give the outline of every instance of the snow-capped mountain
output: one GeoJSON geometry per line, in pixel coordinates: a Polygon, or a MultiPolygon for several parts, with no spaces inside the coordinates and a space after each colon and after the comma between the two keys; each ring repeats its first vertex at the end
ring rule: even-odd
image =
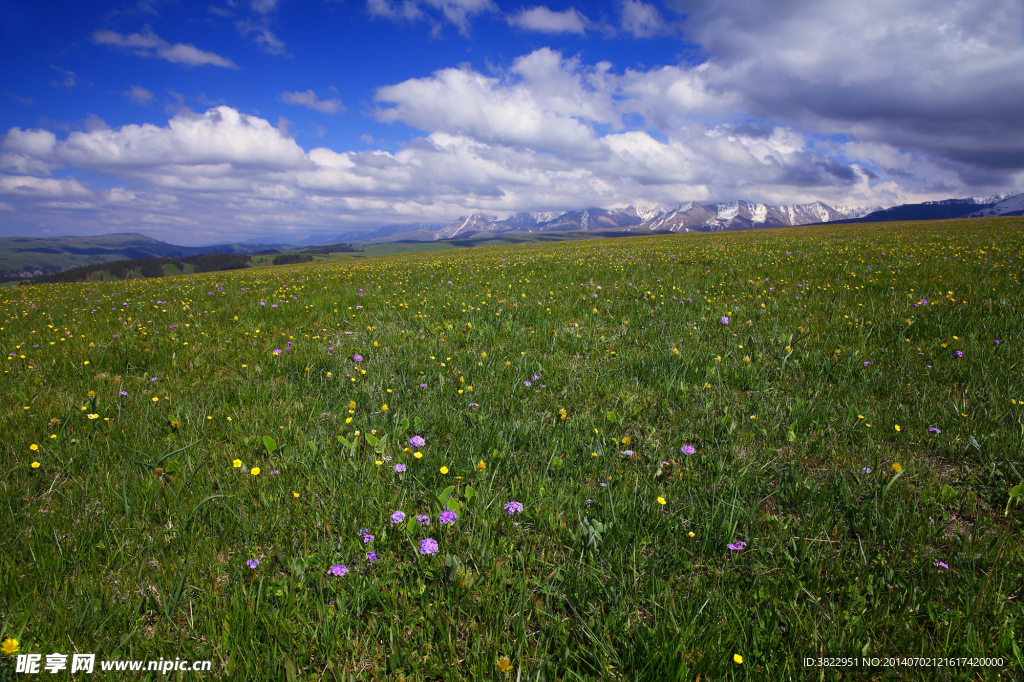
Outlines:
{"type": "Polygon", "coordinates": [[[995,202],[979,211],[973,213],[968,217],[1010,216],[1011,215],[1024,215],[1024,193],[1008,196],[1002,194],[995,202]]]}
{"type": "Polygon", "coordinates": [[[775,227],[801,225],[847,219],[848,215],[821,202],[795,205],[770,205],[745,201],[735,201],[715,204],[701,204],[694,202],[687,202],[655,219],[643,222],[638,228],[652,232],[665,231],[669,232],[712,231],[743,229],[754,227],[775,227]]]}

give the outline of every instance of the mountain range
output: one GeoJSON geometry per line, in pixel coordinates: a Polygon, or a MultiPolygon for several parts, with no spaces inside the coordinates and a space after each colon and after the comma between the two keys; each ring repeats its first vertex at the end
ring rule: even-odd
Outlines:
{"type": "Polygon", "coordinates": [[[674,207],[633,205],[623,208],[587,208],[569,211],[520,212],[503,219],[483,213],[474,213],[447,223],[420,223],[387,225],[372,230],[337,234],[326,237],[311,237],[301,243],[423,241],[449,239],[482,238],[516,232],[566,232],[579,230],[630,233],[661,233],[706,232],[833,223],[905,221],[1024,214],[1024,193],[1010,196],[1005,195],[905,204],[889,208],[874,207],[830,206],[819,201],[806,204],[776,205],[745,201],[714,203],[685,202],[674,207]]]}

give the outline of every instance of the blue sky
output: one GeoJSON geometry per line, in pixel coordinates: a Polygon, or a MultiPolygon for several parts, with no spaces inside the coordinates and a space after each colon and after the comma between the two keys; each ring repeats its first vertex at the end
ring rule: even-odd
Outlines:
{"type": "Polygon", "coordinates": [[[1024,9],[1018,0],[984,0],[976,3],[707,0],[517,3],[488,0],[219,0],[209,3],[148,0],[110,3],[12,2],[0,18],[0,235],[138,232],[177,243],[208,243],[231,239],[290,239],[392,223],[450,220],[475,211],[501,216],[514,212],[743,199],[773,203],[825,202],[837,206],[883,206],[931,199],[1024,191],[1024,9]]]}

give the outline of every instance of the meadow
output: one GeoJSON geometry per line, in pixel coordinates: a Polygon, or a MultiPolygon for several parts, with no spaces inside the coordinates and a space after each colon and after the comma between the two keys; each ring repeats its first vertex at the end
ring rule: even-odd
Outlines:
{"type": "Polygon", "coordinates": [[[0,526],[0,679],[14,679],[14,653],[96,652],[98,659],[211,659],[209,673],[174,673],[169,679],[294,680],[502,680],[1021,679],[1024,593],[1024,487],[1024,217],[610,239],[427,252],[144,280],[30,286],[0,290],[2,368],[0,526]],[[878,667],[806,667],[805,656],[882,659],[878,667]]]}

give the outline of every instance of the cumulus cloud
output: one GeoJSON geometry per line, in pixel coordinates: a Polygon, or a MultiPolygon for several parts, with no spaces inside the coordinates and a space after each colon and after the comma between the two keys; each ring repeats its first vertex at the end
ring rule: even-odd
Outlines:
{"type": "Polygon", "coordinates": [[[293,104],[303,106],[323,113],[332,114],[341,113],[345,111],[340,100],[336,98],[320,100],[313,90],[310,89],[303,92],[285,92],[280,95],[281,100],[289,104],[293,104]]]}
{"type": "Polygon", "coordinates": [[[123,94],[132,102],[141,105],[146,105],[152,102],[156,98],[153,92],[141,86],[133,86],[123,94]]]}
{"type": "Polygon", "coordinates": [[[367,0],[366,7],[371,16],[395,20],[413,21],[424,20],[432,24],[436,33],[445,22],[456,25],[463,35],[469,35],[469,18],[478,14],[498,11],[497,5],[491,0],[367,0]]]}
{"type": "Polygon", "coordinates": [[[665,22],[660,13],[654,5],[645,3],[638,0],[624,0],[621,7],[622,15],[622,29],[635,38],[648,38],[665,32],[666,28],[665,22]]]}
{"type": "Polygon", "coordinates": [[[582,14],[572,7],[563,11],[554,11],[545,6],[536,6],[528,9],[523,9],[518,13],[507,18],[509,24],[519,28],[546,33],[570,33],[585,34],[588,21],[582,14]]]}
{"type": "Polygon", "coordinates": [[[146,28],[144,32],[125,35],[109,30],[99,30],[93,33],[93,40],[97,43],[122,48],[140,56],[163,59],[167,61],[191,66],[212,65],[227,68],[239,68],[229,59],[208,51],[204,51],[190,44],[178,43],[172,44],[154,34],[150,29],[146,28]]]}

